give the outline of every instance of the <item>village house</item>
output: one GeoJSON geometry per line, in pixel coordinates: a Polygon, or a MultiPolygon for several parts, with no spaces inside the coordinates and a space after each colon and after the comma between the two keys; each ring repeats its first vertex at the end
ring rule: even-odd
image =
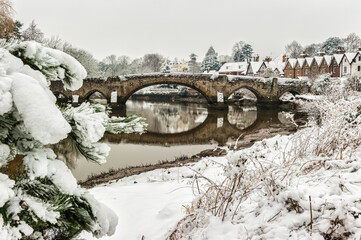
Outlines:
{"type": "Polygon", "coordinates": [[[354,59],[357,54],[358,53],[345,53],[342,58],[341,60],[340,69],[340,76],[342,77],[346,77],[351,76],[351,65],[354,59]]]}
{"type": "Polygon", "coordinates": [[[305,57],[305,61],[302,68],[303,76],[309,76],[311,72],[310,69],[311,64],[313,60],[313,58],[311,57],[305,57]]]}
{"type": "Polygon", "coordinates": [[[234,75],[246,75],[248,66],[248,63],[246,62],[233,62],[229,63],[226,63],[222,65],[219,71],[219,74],[234,75]]]}
{"type": "Polygon", "coordinates": [[[295,68],[297,61],[297,59],[293,58],[291,58],[286,61],[285,67],[283,71],[284,71],[284,76],[287,78],[295,78],[295,68]]]}
{"type": "Polygon", "coordinates": [[[263,62],[249,62],[247,70],[246,75],[251,75],[255,76],[261,74],[259,73],[263,73],[266,69],[267,67],[265,63],[263,62]]]}
{"type": "Polygon", "coordinates": [[[351,76],[361,77],[361,47],[358,52],[356,54],[352,62],[351,67],[351,76]]]}
{"type": "Polygon", "coordinates": [[[293,78],[297,78],[303,76],[304,76],[303,71],[303,66],[305,62],[305,59],[303,58],[298,58],[295,66],[295,77],[293,78]]]}

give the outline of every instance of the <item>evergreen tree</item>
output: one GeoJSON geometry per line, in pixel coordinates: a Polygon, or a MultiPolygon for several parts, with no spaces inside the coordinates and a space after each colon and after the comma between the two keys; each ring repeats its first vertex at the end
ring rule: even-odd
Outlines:
{"type": "Polygon", "coordinates": [[[245,59],[249,59],[251,58],[253,53],[253,49],[251,45],[249,44],[245,44],[242,48],[242,55],[243,55],[245,59]]]}
{"type": "Polygon", "coordinates": [[[76,180],[64,162],[60,161],[61,153],[55,151],[62,141],[71,141],[74,152],[92,162],[103,163],[110,149],[106,144],[98,142],[106,132],[112,133],[144,131],[144,122],[139,117],[127,118],[109,118],[107,107],[103,105],[84,103],[76,108],[69,106],[62,108],[55,105],[54,98],[48,87],[52,80],[62,80],[65,89],[76,90],[81,87],[82,81],[86,76],[86,71],[74,58],[60,51],[45,47],[38,43],[14,41],[8,42],[0,40],[0,51],[2,55],[0,59],[0,190],[0,239],[42,239],[46,240],[65,239],[71,239],[84,230],[92,232],[94,236],[100,237],[113,234],[117,223],[117,216],[108,208],[95,200],[87,190],[80,188],[76,180]]]}
{"type": "Polygon", "coordinates": [[[202,72],[210,70],[214,70],[217,71],[221,68],[220,63],[218,60],[218,55],[215,51],[212,45],[208,50],[205,56],[205,57],[202,62],[201,67],[202,72]]]}
{"type": "Polygon", "coordinates": [[[163,63],[160,69],[161,72],[164,73],[170,73],[171,71],[170,64],[170,60],[168,59],[166,59],[163,63]]]}
{"type": "Polygon", "coordinates": [[[19,21],[17,19],[15,22],[14,34],[14,38],[19,39],[21,38],[21,29],[23,25],[24,24],[19,21]]]}
{"type": "Polygon", "coordinates": [[[29,41],[33,40],[34,41],[41,43],[44,41],[44,34],[37,26],[37,25],[34,20],[33,20],[29,26],[22,34],[24,40],[29,41]]]}
{"type": "Polygon", "coordinates": [[[337,53],[338,48],[342,46],[343,46],[343,41],[338,37],[330,37],[322,44],[322,48],[325,52],[326,54],[331,55],[337,53]]]}

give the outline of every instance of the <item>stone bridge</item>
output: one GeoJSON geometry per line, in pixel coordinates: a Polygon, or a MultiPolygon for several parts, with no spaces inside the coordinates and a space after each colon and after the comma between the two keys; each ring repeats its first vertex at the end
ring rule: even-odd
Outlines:
{"type": "Polygon", "coordinates": [[[267,78],[244,76],[231,76],[221,75],[199,74],[183,74],[161,73],[152,74],[130,75],[105,79],[85,79],[81,88],[73,92],[65,90],[61,81],[52,81],[50,88],[57,97],[61,94],[65,97],[67,101],[71,100],[74,95],[78,95],[78,102],[86,101],[95,92],[99,92],[107,99],[108,103],[117,103],[124,104],[132,94],[141,89],[150,86],[160,84],[174,84],[186,86],[196,90],[203,95],[210,105],[217,106],[224,105],[231,94],[242,88],[248,89],[256,95],[258,103],[263,104],[272,103],[270,104],[278,103],[280,98],[284,93],[289,92],[296,94],[301,94],[309,92],[309,87],[307,81],[301,80],[278,78],[267,78]]]}
{"type": "Polygon", "coordinates": [[[243,136],[271,126],[276,126],[281,124],[276,111],[262,110],[257,112],[257,117],[243,129],[240,129],[233,125],[228,121],[227,111],[209,111],[207,117],[203,123],[194,128],[184,132],[176,133],[162,133],[148,132],[141,135],[137,134],[105,134],[102,140],[111,143],[131,143],[136,144],[159,145],[167,146],[180,145],[186,145],[209,144],[213,141],[215,141],[220,145],[224,145],[231,139],[236,140],[239,136],[243,136]]]}

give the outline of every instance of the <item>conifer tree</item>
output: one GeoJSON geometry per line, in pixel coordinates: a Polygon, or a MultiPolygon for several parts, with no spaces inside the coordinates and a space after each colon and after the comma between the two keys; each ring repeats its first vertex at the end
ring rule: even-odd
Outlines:
{"type": "Polygon", "coordinates": [[[30,24],[28,28],[23,32],[22,37],[23,35],[24,40],[29,41],[35,41],[41,43],[44,41],[44,33],[40,30],[35,22],[35,20],[33,20],[30,24]]]}
{"type": "Polygon", "coordinates": [[[124,118],[108,118],[109,111],[104,105],[84,103],[78,107],[69,106],[62,108],[55,106],[55,98],[49,89],[50,81],[63,81],[65,89],[74,90],[81,88],[82,81],[86,76],[86,71],[74,58],[58,50],[44,47],[34,41],[28,42],[13,41],[9,42],[0,39],[0,239],[42,239],[46,240],[61,239],[72,239],[83,230],[91,232],[98,237],[113,234],[117,223],[117,216],[107,207],[96,201],[86,190],[79,187],[76,180],[64,162],[59,160],[62,155],[54,150],[63,141],[71,141],[75,152],[90,161],[104,163],[110,149],[106,144],[98,142],[105,132],[115,133],[126,132],[143,132],[145,126],[142,119],[138,117],[124,118]]]}
{"type": "Polygon", "coordinates": [[[217,71],[221,68],[220,63],[218,59],[218,55],[215,51],[212,45],[208,50],[205,56],[205,57],[202,62],[201,67],[202,72],[207,71],[213,70],[217,71]]]}
{"type": "Polygon", "coordinates": [[[339,47],[343,46],[343,41],[338,37],[330,37],[323,43],[322,48],[325,52],[326,54],[331,55],[336,53],[339,47]]]}

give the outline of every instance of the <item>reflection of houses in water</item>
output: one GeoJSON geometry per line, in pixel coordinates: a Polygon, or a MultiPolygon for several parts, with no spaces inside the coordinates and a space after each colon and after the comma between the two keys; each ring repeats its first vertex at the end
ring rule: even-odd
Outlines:
{"type": "Polygon", "coordinates": [[[127,114],[139,114],[147,119],[148,127],[148,132],[167,133],[174,133],[187,131],[197,126],[203,122],[199,119],[205,119],[204,115],[208,114],[207,113],[207,109],[199,104],[190,104],[184,105],[173,103],[155,103],[143,101],[127,101],[127,114]]]}

